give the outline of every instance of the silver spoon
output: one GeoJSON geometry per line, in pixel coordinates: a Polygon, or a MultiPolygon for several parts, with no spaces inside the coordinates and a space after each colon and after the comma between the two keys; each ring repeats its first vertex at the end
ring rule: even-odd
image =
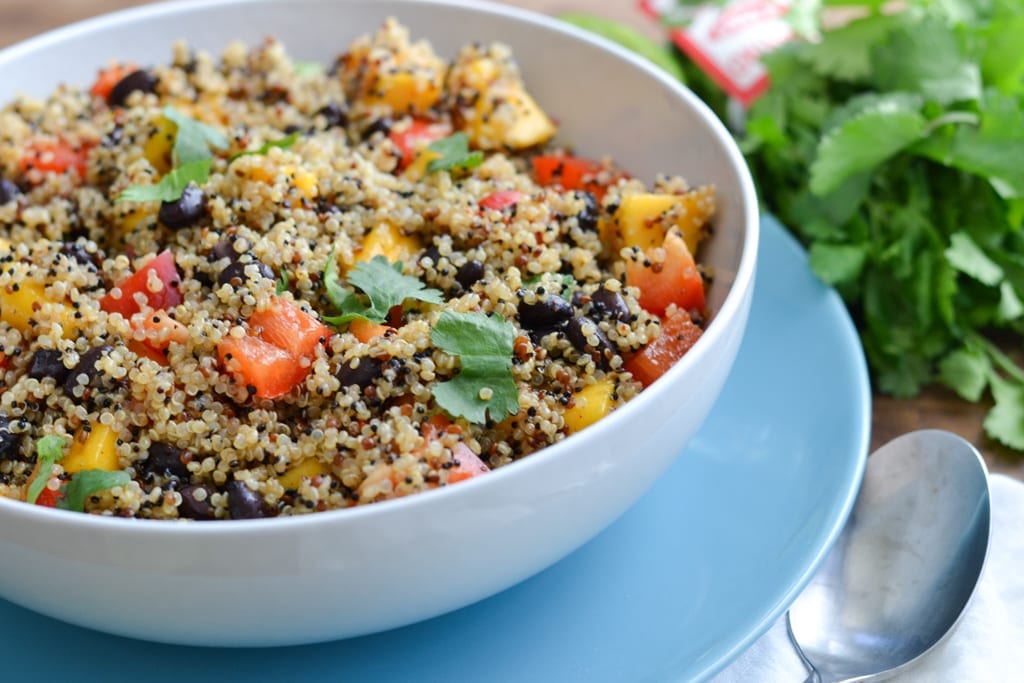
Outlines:
{"type": "Polygon", "coordinates": [[[804,683],[850,683],[897,672],[930,651],[953,629],[974,593],[989,548],[990,508],[987,468],[976,449],[955,434],[937,430],[923,430],[901,436],[870,455],[861,489],[848,523],[821,568],[787,614],[789,637],[811,672],[804,683]]]}

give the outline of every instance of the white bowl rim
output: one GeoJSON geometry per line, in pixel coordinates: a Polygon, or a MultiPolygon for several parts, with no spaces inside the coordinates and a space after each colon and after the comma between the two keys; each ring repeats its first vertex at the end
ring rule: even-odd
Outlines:
{"type": "MultiPolygon", "coordinates": [[[[0,496],[0,517],[28,518],[34,521],[74,525],[85,531],[100,527],[111,533],[177,536],[263,533],[285,527],[296,532],[300,527],[323,524],[352,524],[366,516],[401,514],[407,509],[431,504],[444,496],[456,496],[472,487],[499,486],[506,479],[524,474],[531,468],[540,467],[569,448],[584,448],[584,439],[599,444],[606,432],[648,405],[664,399],[670,383],[690,366],[701,362],[726,333],[724,323],[715,325],[717,320],[729,321],[742,314],[743,294],[754,286],[759,237],[759,211],[755,187],[745,160],[724,124],[692,91],[647,60],[606,39],[549,16],[534,11],[484,0],[391,0],[398,3],[445,6],[494,15],[551,30],[604,49],[655,79],[697,112],[722,144],[731,165],[739,171],[741,198],[744,214],[737,222],[744,230],[742,255],[733,282],[720,309],[715,312],[699,342],[661,378],[617,410],[585,430],[480,477],[399,498],[356,507],[290,516],[240,520],[215,520],[200,523],[80,514],[34,505],[0,496]]],[[[0,50],[0,65],[23,54],[40,51],[68,38],[135,20],[152,20],[164,16],[238,5],[278,4],[284,0],[165,0],[158,3],[111,12],[60,27],[0,50]]],[[[347,4],[346,0],[334,1],[339,5],[347,4]]]]}

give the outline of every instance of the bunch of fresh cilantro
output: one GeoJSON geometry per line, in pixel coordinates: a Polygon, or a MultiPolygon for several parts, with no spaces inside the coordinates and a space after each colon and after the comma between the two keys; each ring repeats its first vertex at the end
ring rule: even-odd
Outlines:
{"type": "MultiPolygon", "coordinates": [[[[972,403],[990,392],[995,402],[984,422],[988,435],[1015,449],[1024,450],[1024,372],[1003,350],[1020,348],[1024,320],[1024,0],[905,0],[895,11],[871,0],[862,3],[836,2],[861,17],[820,34],[818,41],[796,41],[766,56],[772,87],[748,110],[745,129],[736,134],[755,177],[764,208],[776,215],[808,245],[813,270],[842,294],[859,326],[877,389],[899,397],[913,396],[930,383],[941,382],[972,403]]],[[[690,84],[725,119],[725,97],[685,59],[690,84]]]]}

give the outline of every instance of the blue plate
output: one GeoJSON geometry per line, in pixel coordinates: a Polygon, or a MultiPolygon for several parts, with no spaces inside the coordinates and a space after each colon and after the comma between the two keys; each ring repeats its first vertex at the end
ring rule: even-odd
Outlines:
{"type": "Polygon", "coordinates": [[[870,392],[864,359],[857,335],[838,297],[810,274],[803,251],[773,219],[765,218],[757,284],[749,328],[733,372],[708,421],[686,451],[643,499],[597,538],[543,573],[490,599],[433,620],[381,634],[321,645],[261,650],[202,649],[153,644],[105,635],[49,619],[0,600],[0,655],[5,679],[99,681],[315,680],[400,681],[586,681],[699,680],[716,673],[770,627],[805,585],[834,541],[852,506],[864,467],[869,438],[870,392]]]}

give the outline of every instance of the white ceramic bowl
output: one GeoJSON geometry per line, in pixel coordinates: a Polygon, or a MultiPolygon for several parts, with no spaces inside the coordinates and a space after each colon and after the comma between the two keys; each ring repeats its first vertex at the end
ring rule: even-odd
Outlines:
{"type": "Polygon", "coordinates": [[[758,236],[756,199],[750,175],[726,130],[690,92],[621,49],[542,16],[507,7],[474,2],[390,0],[223,0],[158,5],[103,17],[50,33],[0,52],[0,101],[9,101],[18,91],[43,96],[60,82],[88,84],[108,60],[167,63],[172,41],[178,38],[217,54],[232,38],[255,44],[269,34],[283,40],[295,58],[330,62],[355,36],[374,30],[391,14],[447,57],[469,41],[503,41],[513,48],[532,94],[560,124],[560,136],[586,155],[608,155],[648,182],[660,171],[716,184],[720,206],[713,237],[701,253],[716,275],[708,300],[714,316],[703,338],[677,366],[630,404],[589,429],[513,465],[453,487],[361,508],[290,518],[199,524],[179,524],[81,515],[0,499],[0,596],[61,620],[121,635],[180,644],[257,646],[306,643],[374,632],[428,618],[490,596],[542,570],[590,539],[634,503],[682,450],[709,412],[733,363],[746,324],[753,287],[758,236]]]}

